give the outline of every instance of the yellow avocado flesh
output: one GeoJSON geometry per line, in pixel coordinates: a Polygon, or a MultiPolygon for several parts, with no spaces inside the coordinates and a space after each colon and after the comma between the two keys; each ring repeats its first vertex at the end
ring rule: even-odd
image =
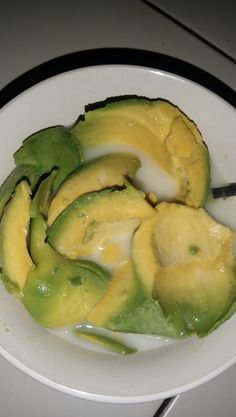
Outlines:
{"type": "Polygon", "coordinates": [[[89,313],[86,318],[88,322],[94,325],[104,327],[109,327],[109,321],[118,316],[135,296],[136,295],[137,287],[132,266],[132,262],[126,262],[117,269],[107,290],[105,294],[101,299],[89,313]]]}
{"type": "Polygon", "coordinates": [[[234,233],[228,228],[215,221],[203,208],[196,209],[178,204],[161,203],[156,208],[156,219],[153,231],[152,245],[156,256],[161,266],[166,267],[173,267],[187,262],[193,260],[201,264],[205,263],[208,264],[213,262],[220,257],[223,260],[232,262],[233,258],[232,246],[234,237],[234,233]]]}
{"type": "MultiPolygon", "coordinates": [[[[173,199],[198,207],[204,204],[209,188],[209,160],[208,151],[195,124],[186,117],[176,106],[161,100],[139,100],[131,99],[113,103],[92,111],[88,111],[85,115],[85,120],[80,122],[74,127],[73,132],[78,138],[86,151],[102,145],[122,144],[144,152],[157,166],[161,168],[173,178],[178,185],[177,192],[173,199]]],[[[158,185],[158,170],[156,180],[158,185]]],[[[148,191],[154,191],[158,193],[156,189],[148,191]]]]}
{"type": "Polygon", "coordinates": [[[134,269],[136,273],[142,284],[142,287],[147,297],[152,298],[153,287],[154,281],[158,266],[154,251],[152,249],[152,235],[153,229],[155,225],[156,217],[143,221],[137,231],[135,232],[132,243],[132,258],[134,269]],[[144,263],[139,261],[145,259],[144,263]]]}
{"type": "Polygon", "coordinates": [[[80,196],[86,193],[96,191],[116,185],[122,186],[125,176],[133,177],[141,164],[136,156],[127,154],[111,154],[96,159],[84,164],[64,181],[51,203],[48,214],[48,222],[49,226],[53,223],[56,218],[67,206],[80,196]]]}
{"type": "Polygon", "coordinates": [[[31,191],[27,181],[22,181],[17,185],[14,196],[12,198],[3,216],[1,224],[0,239],[1,242],[0,247],[2,271],[3,275],[14,284],[16,284],[21,291],[24,286],[27,274],[33,264],[27,248],[27,235],[29,226],[31,198],[30,197],[31,191]]]}
{"type": "Polygon", "coordinates": [[[188,331],[202,335],[206,334],[214,324],[227,313],[236,297],[236,284],[235,263],[233,257],[233,247],[234,234],[230,229],[218,223],[207,214],[204,209],[198,209],[178,204],[161,203],[157,206],[155,218],[144,222],[136,233],[135,237],[147,240],[147,247],[143,253],[143,258],[139,258],[141,242],[134,243],[133,252],[134,264],[140,280],[150,293],[152,284],[152,294],[160,303],[166,315],[171,317],[176,322],[182,322],[188,331]],[[150,274],[144,264],[149,259],[150,274]],[[145,223],[152,223],[152,227],[148,227],[145,223]]]}
{"type": "Polygon", "coordinates": [[[88,247],[86,243],[88,231],[94,225],[96,230],[96,224],[105,223],[115,223],[127,219],[139,219],[152,217],[155,213],[155,211],[144,198],[142,193],[129,185],[124,190],[106,190],[99,192],[92,193],[82,196],[68,207],[57,219],[50,228],[49,233],[49,243],[60,253],[72,259],[76,259],[85,254],[82,246],[88,247]]]}

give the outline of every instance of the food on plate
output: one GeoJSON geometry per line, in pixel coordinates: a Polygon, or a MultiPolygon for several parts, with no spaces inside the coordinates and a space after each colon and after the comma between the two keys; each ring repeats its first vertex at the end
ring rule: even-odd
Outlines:
{"type": "Polygon", "coordinates": [[[124,189],[107,189],[97,192],[87,193],[81,196],[67,207],[63,212],[55,221],[49,230],[48,239],[49,243],[60,253],[72,259],[76,259],[84,255],[89,255],[89,243],[98,232],[102,238],[99,228],[102,223],[113,224],[125,219],[143,219],[152,217],[154,213],[154,208],[146,201],[143,193],[127,183],[124,189]]]}
{"type": "Polygon", "coordinates": [[[97,333],[82,329],[79,327],[75,327],[74,331],[73,333],[83,339],[90,342],[94,343],[114,352],[123,355],[129,355],[137,352],[137,349],[129,346],[118,340],[110,337],[106,335],[97,333]]]}
{"type": "MultiPolygon", "coordinates": [[[[91,152],[104,153],[118,145],[129,146],[128,148],[148,155],[150,161],[164,171],[176,185],[176,192],[175,199],[179,201],[196,207],[204,205],[208,194],[210,174],[208,150],[197,127],[179,108],[164,100],[154,100],[143,98],[131,98],[133,99],[120,100],[89,110],[85,114],[74,127],[72,131],[82,144],[85,156],[91,152]]],[[[158,182],[152,185],[152,190],[159,194],[158,182]]],[[[146,192],[151,191],[149,187],[146,192]]]]}
{"type": "Polygon", "coordinates": [[[48,222],[49,227],[59,215],[68,206],[81,195],[86,194],[87,192],[100,190],[114,186],[122,186],[125,178],[133,178],[135,175],[140,165],[139,159],[134,155],[132,155],[121,153],[106,155],[83,164],[70,175],[64,181],[51,203],[48,214],[48,222]]]}
{"type": "Polygon", "coordinates": [[[71,130],[62,126],[54,126],[35,133],[26,139],[14,155],[16,167],[0,188],[0,211],[2,215],[0,227],[0,252],[3,281],[7,290],[16,293],[31,316],[44,327],[53,328],[76,325],[75,332],[79,336],[124,354],[133,353],[136,349],[125,347],[120,340],[112,346],[106,336],[90,331],[92,327],[103,328],[116,332],[138,333],[180,338],[196,335],[202,338],[232,316],[236,310],[236,266],[233,254],[234,232],[211,217],[204,207],[210,191],[210,173],[209,152],[196,125],[176,106],[164,100],[119,97],[93,106],[80,117],[71,130]]]}
{"type": "Polygon", "coordinates": [[[218,223],[202,208],[193,208],[186,205],[162,202],[156,208],[156,214],[151,220],[143,221],[133,240],[133,258],[135,270],[147,293],[159,301],[165,314],[177,327],[182,328],[184,333],[195,333],[199,335],[204,335],[225,315],[235,301],[236,288],[235,271],[235,262],[233,256],[233,242],[235,235],[229,228],[218,223]],[[146,243],[145,250],[141,251],[142,241],[146,243]]]}

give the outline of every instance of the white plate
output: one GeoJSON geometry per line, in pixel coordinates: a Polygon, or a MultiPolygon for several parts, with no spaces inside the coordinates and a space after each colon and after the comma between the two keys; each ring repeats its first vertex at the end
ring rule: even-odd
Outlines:
{"type": "MultiPolygon", "coordinates": [[[[0,291],[0,353],[14,365],[29,375],[51,387],[72,395],[92,400],[116,403],[130,403],[151,401],[172,396],[191,388],[195,387],[217,375],[236,361],[236,318],[234,317],[205,339],[192,338],[182,341],[172,341],[144,336],[128,336],[128,339],[139,346],[140,350],[136,355],[121,357],[95,349],[91,349],[85,344],[74,344],[40,327],[31,319],[15,297],[10,295],[1,286],[0,291]]],[[[23,139],[35,131],[48,126],[58,124],[71,125],[84,109],[84,105],[113,96],[125,94],[135,94],[150,97],[162,97],[175,103],[197,123],[207,143],[216,167],[213,182],[217,183],[220,179],[227,182],[236,180],[235,156],[236,121],[234,108],[213,93],[198,85],[181,77],[153,69],[123,65],[108,65],[89,67],[71,71],[51,78],[36,85],[18,96],[4,107],[0,113],[0,138],[1,142],[0,165],[0,181],[2,182],[13,167],[12,155],[23,139]]]]}

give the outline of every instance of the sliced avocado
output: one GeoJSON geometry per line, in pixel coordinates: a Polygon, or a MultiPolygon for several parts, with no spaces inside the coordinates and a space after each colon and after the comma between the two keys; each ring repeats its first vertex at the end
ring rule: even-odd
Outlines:
{"type": "Polygon", "coordinates": [[[46,233],[46,222],[41,216],[32,219],[31,227],[30,246],[31,255],[35,264],[35,268],[29,271],[23,291],[22,302],[34,319],[42,325],[48,327],[58,327],[77,323],[83,320],[88,313],[103,295],[108,285],[110,274],[99,266],[89,261],[72,261],[64,258],[50,247],[45,241],[46,233]]]}
{"type": "Polygon", "coordinates": [[[72,259],[76,259],[80,257],[83,250],[83,244],[85,244],[88,230],[91,230],[91,226],[96,227],[97,224],[104,223],[114,223],[126,219],[141,219],[153,217],[155,211],[144,198],[143,194],[129,184],[125,188],[121,190],[111,189],[86,194],[80,197],[67,207],[55,221],[49,231],[48,241],[58,252],[72,259]]]}
{"type": "Polygon", "coordinates": [[[133,266],[136,273],[141,286],[144,293],[148,298],[152,298],[153,286],[154,281],[158,268],[158,264],[153,250],[152,239],[151,241],[154,226],[156,219],[156,215],[150,219],[144,220],[139,227],[135,233],[133,238],[132,245],[132,256],[133,266]],[[142,259],[145,260],[142,263],[142,259]]]}
{"type": "Polygon", "coordinates": [[[113,331],[146,334],[155,334],[173,337],[179,337],[186,336],[186,332],[184,328],[176,327],[170,320],[166,318],[157,300],[146,298],[140,286],[135,273],[130,262],[126,262],[115,273],[107,290],[104,295],[87,316],[86,320],[93,325],[106,328],[113,331]]]}
{"type": "Polygon", "coordinates": [[[74,330],[74,334],[89,342],[97,344],[107,349],[119,354],[124,355],[128,355],[133,354],[137,352],[137,349],[129,346],[120,341],[115,339],[115,338],[100,334],[90,330],[84,330],[78,327],[77,326],[74,330]]]}
{"type": "Polygon", "coordinates": [[[72,261],[65,258],[56,252],[46,241],[47,223],[41,214],[45,214],[48,198],[56,172],[52,172],[50,176],[46,178],[39,188],[34,198],[32,205],[33,206],[29,242],[31,255],[34,262],[34,266],[29,272],[23,289],[21,298],[24,305],[34,319],[42,325],[48,327],[58,327],[72,324],[80,322],[100,299],[103,295],[108,285],[110,277],[110,273],[93,262],[87,261],[72,261]],[[47,200],[44,204],[44,198],[47,200]]]}
{"type": "Polygon", "coordinates": [[[48,216],[48,224],[51,225],[55,219],[64,209],[81,195],[90,192],[96,191],[114,186],[122,186],[125,177],[133,178],[140,165],[140,162],[136,156],[128,154],[109,154],[111,155],[106,155],[86,163],[82,165],[68,177],[66,179],[61,186],[51,203],[48,216]]]}
{"type": "Polygon", "coordinates": [[[20,291],[23,289],[27,275],[33,264],[32,260],[28,252],[27,245],[27,236],[30,218],[30,210],[31,200],[30,196],[31,192],[29,185],[26,181],[21,181],[16,187],[15,193],[5,211],[1,222],[0,233],[0,254],[3,282],[5,283],[8,290],[14,289],[20,291]]]}
{"type": "MultiPolygon", "coordinates": [[[[166,101],[159,99],[155,100],[141,98],[121,99],[110,104],[98,103],[97,108],[86,112],[83,120],[79,120],[72,130],[73,134],[78,138],[86,152],[93,149],[105,148],[100,145],[110,146],[116,144],[132,147],[132,152],[141,151],[154,163],[175,180],[177,187],[177,192],[174,199],[196,207],[203,205],[208,194],[210,172],[208,151],[196,126],[178,107],[166,101]]],[[[158,174],[155,182],[149,185],[151,189],[145,191],[155,191],[159,196],[158,187],[158,174]]]]}
{"type": "Polygon", "coordinates": [[[58,168],[58,174],[54,185],[56,189],[59,186],[68,174],[69,174],[81,164],[83,157],[81,147],[79,142],[70,131],[70,130],[62,126],[54,126],[35,133],[23,141],[21,148],[14,154],[14,158],[16,165],[23,165],[27,164],[35,167],[38,172],[42,175],[49,172],[54,168],[58,168]]]}
{"type": "Polygon", "coordinates": [[[136,301],[136,299],[138,296],[138,288],[133,271],[132,265],[129,261],[120,266],[122,267],[117,269],[106,292],[99,302],[95,306],[89,313],[86,318],[88,322],[96,326],[105,327],[109,328],[109,322],[115,318],[125,310],[131,304],[136,301]]]}
{"type": "Polygon", "coordinates": [[[198,209],[178,204],[160,203],[156,209],[156,215],[153,221],[152,227],[146,227],[146,233],[139,233],[140,240],[145,238],[150,251],[146,250],[140,259],[138,250],[136,254],[133,247],[133,257],[138,275],[145,287],[147,280],[149,292],[151,281],[153,286],[152,294],[159,302],[166,316],[176,327],[185,328],[187,332],[203,336],[220,320],[228,318],[227,313],[236,299],[236,271],[232,248],[234,235],[230,229],[218,223],[206,213],[204,209],[198,209]],[[152,263],[151,269],[154,275],[153,279],[144,277],[146,271],[145,262],[152,263]],[[152,250],[154,257],[149,256],[152,250]]]}
{"type": "Polygon", "coordinates": [[[40,174],[35,168],[34,166],[28,165],[21,165],[16,167],[15,167],[13,171],[11,173],[6,179],[0,187],[0,217],[1,217],[5,206],[10,199],[15,190],[16,185],[22,180],[24,180],[24,179],[28,181],[32,189],[34,188],[39,178],[40,174]]]}

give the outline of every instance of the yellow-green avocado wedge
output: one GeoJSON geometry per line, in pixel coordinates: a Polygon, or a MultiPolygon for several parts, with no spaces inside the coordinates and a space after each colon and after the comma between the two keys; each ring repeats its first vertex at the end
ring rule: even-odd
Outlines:
{"type": "Polygon", "coordinates": [[[32,219],[31,229],[30,244],[31,253],[36,267],[28,273],[24,288],[23,287],[22,301],[24,305],[33,318],[42,325],[51,328],[59,327],[74,324],[83,321],[85,317],[102,296],[106,290],[110,274],[97,265],[90,262],[71,261],[64,258],[51,248],[49,244],[45,243],[46,229],[46,222],[41,216],[32,219]]]}
{"type": "Polygon", "coordinates": [[[89,313],[86,317],[87,321],[96,326],[105,327],[109,328],[109,322],[116,317],[130,305],[136,299],[138,290],[137,283],[135,279],[131,262],[124,262],[116,271],[106,292],[99,302],[95,306],[89,313]]]}
{"type": "Polygon", "coordinates": [[[217,321],[220,325],[224,320],[229,318],[228,311],[234,312],[233,306],[236,300],[236,269],[233,257],[233,247],[234,233],[228,228],[218,223],[201,208],[197,209],[179,204],[161,203],[156,207],[156,216],[141,225],[136,238],[148,242],[144,251],[140,252],[141,246],[136,242],[133,248],[133,258],[135,270],[147,293],[158,300],[166,316],[178,327],[185,329],[189,334],[194,333],[200,336],[204,336],[213,328],[217,328],[217,321]],[[149,262],[150,268],[147,275],[146,262],[149,262]]]}
{"type": "Polygon", "coordinates": [[[63,257],[59,254],[46,242],[47,224],[42,214],[45,214],[48,198],[48,190],[53,187],[53,181],[55,177],[55,171],[42,182],[32,204],[33,208],[32,215],[29,240],[30,252],[35,266],[29,270],[21,296],[21,300],[28,311],[37,322],[44,326],[54,328],[74,324],[83,320],[88,313],[103,295],[108,285],[110,278],[110,273],[96,264],[88,261],[72,261],[63,257]],[[44,198],[46,198],[46,204],[44,204],[44,198]]]}
{"type": "Polygon", "coordinates": [[[33,264],[27,248],[27,237],[30,219],[31,193],[30,187],[26,181],[21,181],[16,187],[15,192],[3,215],[0,228],[0,255],[2,271],[2,277],[7,289],[21,292],[25,284],[26,277],[33,264]]]}
{"type": "Polygon", "coordinates": [[[114,186],[122,186],[125,177],[133,178],[136,172],[140,166],[140,162],[136,156],[128,154],[121,154],[117,153],[103,156],[95,159],[83,164],[69,176],[68,176],[59,189],[51,203],[48,214],[48,224],[50,226],[62,211],[80,196],[86,193],[96,191],[114,186]]]}
{"type": "Polygon", "coordinates": [[[207,148],[197,127],[178,107],[164,100],[139,98],[124,99],[120,99],[111,103],[99,103],[98,107],[85,113],[72,130],[73,134],[79,139],[85,151],[95,148],[101,145],[116,144],[128,145],[135,149],[143,151],[146,155],[175,180],[178,185],[178,190],[174,200],[186,203],[191,206],[198,207],[203,205],[208,195],[210,176],[209,154],[207,148]]]}
{"type": "Polygon", "coordinates": [[[152,217],[155,213],[154,209],[145,199],[143,193],[127,183],[125,189],[108,189],[97,192],[89,193],[81,196],[65,209],[55,221],[49,230],[48,241],[59,253],[72,259],[78,259],[83,252],[83,248],[89,241],[89,233],[92,240],[93,236],[93,229],[103,223],[115,223],[125,219],[143,219],[152,217]]]}

